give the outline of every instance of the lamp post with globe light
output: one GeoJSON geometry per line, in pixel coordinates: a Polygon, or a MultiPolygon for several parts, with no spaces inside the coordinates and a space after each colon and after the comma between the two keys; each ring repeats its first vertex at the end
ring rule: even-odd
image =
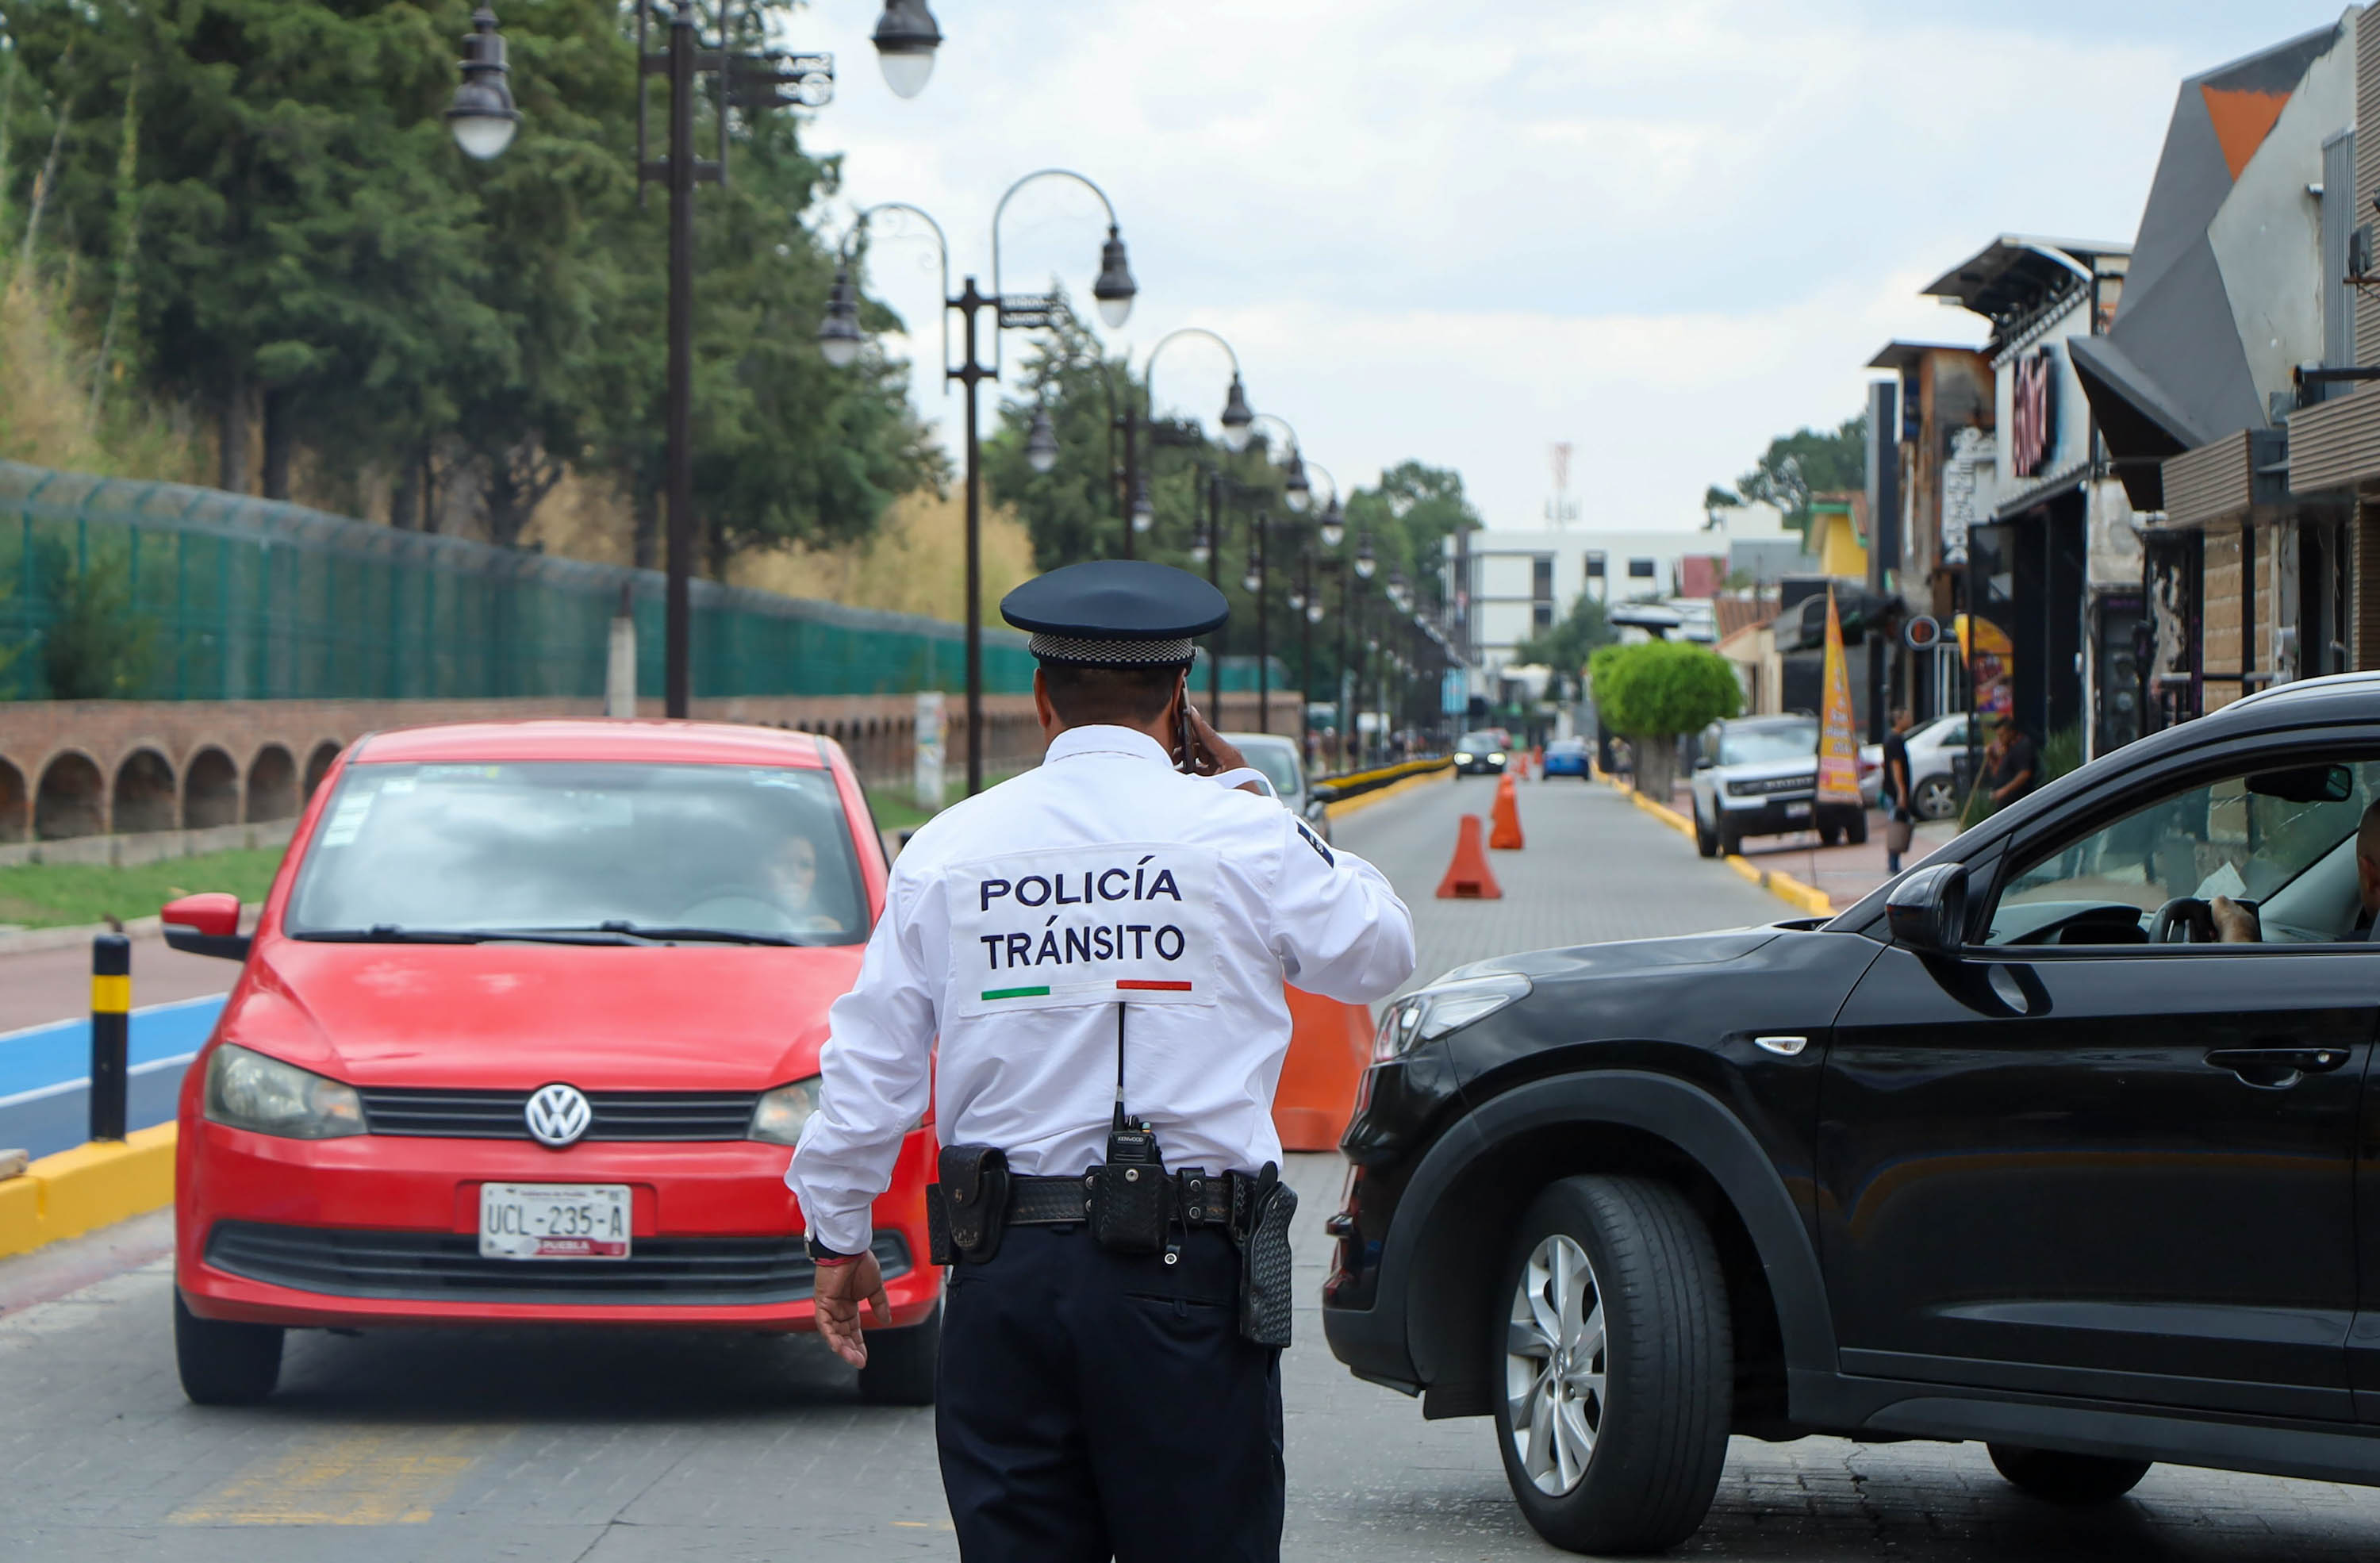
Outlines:
{"type": "MultiPolygon", "coordinates": [[[[701,48],[695,0],[674,0],[666,48],[655,54],[646,49],[650,6],[638,0],[637,10],[638,68],[637,159],[638,182],[664,185],[669,203],[667,321],[664,706],[667,716],[685,717],[690,709],[690,579],[694,544],[692,390],[694,191],[699,181],[726,183],[729,112],[821,106],[832,97],[832,56],[776,51],[737,53],[735,45],[757,25],[753,8],[722,5],[720,48],[701,48]],[[665,76],[670,87],[667,152],[659,162],[647,159],[646,77],[665,76]],[[715,160],[699,159],[695,143],[696,80],[704,74],[719,78],[715,160]]],[[[462,79],[444,115],[451,133],[465,154],[482,161],[499,156],[513,141],[521,118],[509,90],[505,45],[492,10],[483,2],[476,11],[460,67],[462,79]]],[[[887,0],[873,38],[888,85],[899,97],[913,97],[925,84],[941,37],[925,0],[887,0]]]]}
{"type": "MultiPolygon", "coordinates": [[[[979,385],[1001,376],[1002,330],[1049,329],[1056,324],[1065,304],[1060,294],[1008,294],[1001,285],[1001,221],[1010,200],[1026,185],[1046,178],[1070,179],[1097,196],[1109,220],[1093,293],[1101,319],[1112,329],[1127,321],[1137,290],[1112,203],[1098,184],[1072,170],[1050,167],[1027,174],[1010,186],[995,207],[990,226],[993,290],[983,294],[971,275],[954,297],[948,286],[950,248],[941,226],[919,208],[902,202],[882,202],[862,211],[845,239],[826,312],[816,333],[821,354],[835,368],[856,363],[865,342],[851,271],[851,243],[877,212],[901,210],[923,218],[933,231],[941,260],[944,376],[965,387],[965,687],[968,794],[982,790],[982,725],[979,385]],[[954,310],[964,320],[963,352],[954,365],[950,351],[950,314],[954,310]],[[993,310],[990,363],[984,362],[978,316],[986,308],[993,310]]],[[[1050,469],[1058,452],[1045,407],[1038,409],[1027,436],[1026,455],[1038,472],[1050,469]]],[[[888,0],[888,21],[893,6],[905,0],[888,0]]]]}

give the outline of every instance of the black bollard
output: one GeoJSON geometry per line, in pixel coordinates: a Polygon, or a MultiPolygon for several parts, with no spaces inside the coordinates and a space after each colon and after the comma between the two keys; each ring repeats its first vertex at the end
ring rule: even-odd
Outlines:
{"type": "Polygon", "coordinates": [[[121,1141],[126,1138],[128,1054],[128,1013],[130,1006],[129,942],[124,934],[112,932],[94,936],[92,947],[91,1053],[90,1074],[90,1139],[121,1141]]]}

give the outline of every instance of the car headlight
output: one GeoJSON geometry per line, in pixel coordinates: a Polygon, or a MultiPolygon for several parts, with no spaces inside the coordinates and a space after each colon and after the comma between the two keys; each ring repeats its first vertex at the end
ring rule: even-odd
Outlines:
{"type": "Polygon", "coordinates": [[[1506,753],[1502,751],[1498,751],[1491,754],[1488,757],[1492,763],[1501,763],[1506,760],[1507,757],[1506,753]]]}
{"type": "Polygon", "coordinates": [[[797,1143],[802,1129],[819,1107],[820,1080],[817,1075],[764,1093],[757,1102],[747,1136],[751,1140],[791,1146],[797,1143]]]}
{"type": "Polygon", "coordinates": [[[1458,764],[1471,764],[1475,757],[1467,752],[1458,751],[1453,757],[1458,764]]]}
{"type": "Polygon", "coordinates": [[[235,1045],[224,1044],[211,1055],[205,1084],[204,1114],[208,1120],[236,1128],[284,1137],[314,1140],[361,1134],[368,1133],[358,1095],[351,1086],[235,1045]]]}
{"type": "Polygon", "coordinates": [[[1393,1004],[1383,1016],[1375,1036],[1373,1061],[1385,1062],[1402,1056],[1419,1045],[1475,1022],[1532,992],[1531,981],[1520,974],[1502,973],[1441,982],[1411,994],[1393,1004]]]}

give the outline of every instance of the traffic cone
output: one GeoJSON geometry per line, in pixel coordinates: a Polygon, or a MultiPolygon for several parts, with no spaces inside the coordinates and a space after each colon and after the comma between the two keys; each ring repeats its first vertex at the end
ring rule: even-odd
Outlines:
{"type": "Polygon", "coordinates": [[[1335,1151],[1351,1117],[1363,1075],[1369,1062],[1373,1032],[1370,1010],[1363,1004],[1339,1001],[1290,986],[1285,987],[1293,1033],[1275,1092],[1272,1119],[1284,1150],[1335,1151]]]}
{"type": "Polygon", "coordinates": [[[1516,785],[1509,776],[1500,782],[1492,809],[1493,826],[1488,844],[1492,848],[1501,850],[1518,850],[1524,847],[1524,837],[1518,816],[1516,785]]]}
{"type": "Polygon", "coordinates": [[[1466,814],[1461,818],[1457,845],[1449,867],[1436,892],[1439,898],[1500,899],[1501,890],[1489,867],[1482,845],[1482,822],[1479,816],[1466,814]]]}

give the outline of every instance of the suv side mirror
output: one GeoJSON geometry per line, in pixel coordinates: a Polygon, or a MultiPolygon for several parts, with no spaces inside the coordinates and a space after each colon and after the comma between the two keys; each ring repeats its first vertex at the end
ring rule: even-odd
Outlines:
{"type": "Polygon", "coordinates": [[[205,892],[183,897],[166,904],[160,913],[165,941],[170,947],[180,951],[245,962],[250,951],[252,938],[239,933],[240,903],[236,895],[224,892],[205,892]]]}
{"type": "Polygon", "coordinates": [[[1887,924],[1893,943],[1923,954],[1955,954],[1964,944],[1968,871],[1963,864],[1949,863],[1926,866],[1906,876],[1891,890],[1887,902],[1887,924]]]}

